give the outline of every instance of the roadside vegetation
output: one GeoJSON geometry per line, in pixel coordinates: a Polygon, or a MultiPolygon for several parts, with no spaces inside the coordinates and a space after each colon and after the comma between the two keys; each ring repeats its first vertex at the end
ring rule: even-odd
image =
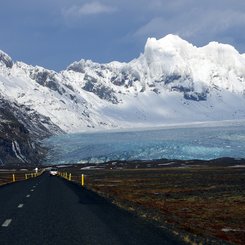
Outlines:
{"type": "MultiPolygon", "coordinates": [[[[0,167],[0,186],[18,181],[22,181],[36,176],[36,173],[34,169],[30,167],[24,168],[16,167],[18,168],[8,168],[0,167]]],[[[40,172],[39,173],[40,175],[40,172]]]]}
{"type": "Polygon", "coordinates": [[[164,228],[173,230],[176,234],[180,235],[187,242],[193,244],[225,244],[223,243],[216,243],[215,239],[220,239],[235,244],[245,244],[245,168],[239,167],[223,167],[193,166],[191,167],[165,168],[125,169],[115,167],[111,169],[105,169],[81,170],[80,167],[66,170],[72,172],[72,180],[80,182],[80,174],[82,173],[86,175],[85,185],[90,189],[109,199],[116,204],[121,207],[137,214],[146,219],[153,221],[164,228]]]}

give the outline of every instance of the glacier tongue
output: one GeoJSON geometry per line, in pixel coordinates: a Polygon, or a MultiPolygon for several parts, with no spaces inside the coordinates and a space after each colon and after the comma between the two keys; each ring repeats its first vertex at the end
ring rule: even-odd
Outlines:
{"type": "Polygon", "coordinates": [[[244,126],[245,121],[241,122],[232,122],[207,124],[188,126],[184,128],[178,127],[172,127],[141,131],[125,131],[69,134],[52,137],[44,141],[44,144],[51,149],[46,159],[47,163],[61,164],[68,163],[98,163],[119,160],[141,160],[170,159],[180,159],[182,160],[197,159],[207,160],[224,157],[244,158],[245,146],[245,131],[244,126]]]}
{"type": "MultiPolygon", "coordinates": [[[[245,119],[245,56],[238,53],[233,46],[212,42],[203,47],[196,47],[175,35],[168,35],[161,39],[149,38],[146,43],[144,51],[139,57],[128,63],[112,62],[105,65],[84,60],[72,63],[66,70],[59,72],[52,71],[38,66],[34,67],[20,62],[15,62],[4,52],[0,51],[0,94],[11,103],[17,103],[46,118],[66,132],[74,132],[85,131],[89,129],[102,129],[158,126],[170,124],[204,121],[245,119]]],[[[50,127],[44,123],[44,127],[50,127]]]]}

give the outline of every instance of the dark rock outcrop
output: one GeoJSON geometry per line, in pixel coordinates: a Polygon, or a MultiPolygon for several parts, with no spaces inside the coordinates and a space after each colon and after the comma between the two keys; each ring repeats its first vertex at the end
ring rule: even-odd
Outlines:
{"type": "Polygon", "coordinates": [[[11,68],[13,67],[13,62],[10,56],[9,56],[5,53],[0,50],[0,63],[4,64],[6,67],[11,68]]]}
{"type": "Polygon", "coordinates": [[[50,119],[42,117],[35,112],[33,112],[22,106],[22,107],[15,103],[10,104],[9,102],[2,98],[0,98],[0,165],[35,165],[39,164],[42,160],[47,150],[40,145],[40,140],[53,134],[54,133],[50,131],[62,132],[57,126],[52,125],[50,119]],[[44,127],[44,121],[49,127],[44,127]],[[47,129],[51,127],[51,130],[47,129]]]}

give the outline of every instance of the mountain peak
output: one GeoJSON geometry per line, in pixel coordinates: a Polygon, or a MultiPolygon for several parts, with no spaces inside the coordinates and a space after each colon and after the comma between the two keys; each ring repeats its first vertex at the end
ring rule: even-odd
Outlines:
{"type": "Polygon", "coordinates": [[[148,39],[145,46],[144,54],[146,59],[148,63],[152,63],[154,61],[166,61],[175,57],[182,56],[180,57],[185,57],[189,56],[190,52],[191,54],[195,48],[193,45],[184,40],[178,36],[176,35],[170,34],[158,40],[155,38],[148,38],[148,39]]]}
{"type": "Polygon", "coordinates": [[[183,39],[179,36],[175,34],[169,34],[163,37],[158,40],[159,42],[163,42],[167,43],[165,42],[178,43],[188,43],[187,41],[183,39]]]}
{"type": "Polygon", "coordinates": [[[162,38],[157,40],[156,38],[148,38],[145,47],[145,49],[153,49],[166,50],[175,48],[176,49],[184,48],[188,47],[192,47],[194,46],[181,38],[177,35],[169,34],[162,38]]]}
{"type": "Polygon", "coordinates": [[[4,52],[0,50],[0,64],[2,64],[9,68],[12,68],[13,64],[13,62],[10,56],[4,52]]]}

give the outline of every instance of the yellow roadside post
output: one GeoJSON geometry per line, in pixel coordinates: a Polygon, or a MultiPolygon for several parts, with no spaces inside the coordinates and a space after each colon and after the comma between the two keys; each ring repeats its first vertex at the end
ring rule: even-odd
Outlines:
{"type": "Polygon", "coordinates": [[[85,180],[84,182],[85,178],[84,180],[84,174],[82,174],[81,177],[81,185],[84,186],[85,180]]]}
{"type": "Polygon", "coordinates": [[[27,180],[28,176],[27,178],[27,174],[25,174],[25,180],[27,180]]]}
{"type": "Polygon", "coordinates": [[[13,174],[12,177],[13,182],[15,182],[16,181],[15,176],[15,174],[13,174]]]}
{"type": "Polygon", "coordinates": [[[72,175],[71,177],[71,172],[69,175],[69,181],[71,181],[72,175]]]}

